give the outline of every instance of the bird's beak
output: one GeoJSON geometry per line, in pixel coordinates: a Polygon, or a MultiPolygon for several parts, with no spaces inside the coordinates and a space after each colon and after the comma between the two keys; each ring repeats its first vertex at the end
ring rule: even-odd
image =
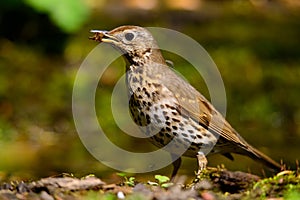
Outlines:
{"type": "Polygon", "coordinates": [[[89,32],[94,33],[94,36],[88,38],[90,39],[101,42],[110,43],[119,43],[119,40],[115,37],[111,35],[108,31],[102,30],[92,30],[89,32]]]}

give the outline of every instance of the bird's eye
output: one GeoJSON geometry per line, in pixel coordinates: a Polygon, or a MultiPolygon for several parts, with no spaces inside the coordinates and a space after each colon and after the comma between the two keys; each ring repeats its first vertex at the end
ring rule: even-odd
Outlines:
{"type": "Polygon", "coordinates": [[[125,38],[128,42],[129,41],[133,40],[134,36],[134,34],[132,33],[127,33],[125,34],[125,38]]]}

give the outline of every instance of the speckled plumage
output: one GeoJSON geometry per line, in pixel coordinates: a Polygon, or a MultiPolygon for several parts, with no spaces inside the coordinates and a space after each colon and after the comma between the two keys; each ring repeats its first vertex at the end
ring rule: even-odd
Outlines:
{"type": "MultiPolygon", "coordinates": [[[[127,62],[126,73],[126,80],[130,99],[129,104],[131,114],[133,119],[139,126],[144,127],[145,133],[150,136],[150,141],[158,147],[163,147],[173,141],[172,146],[169,148],[171,155],[176,155],[177,149],[182,150],[182,148],[186,149],[184,156],[194,157],[198,157],[199,170],[205,169],[207,161],[205,155],[215,153],[220,153],[231,159],[233,158],[230,153],[236,153],[246,155],[258,161],[275,170],[280,170],[280,165],[247,143],[230,125],[216,109],[211,105],[209,101],[187,82],[177,75],[166,63],[153,37],[146,29],[136,26],[122,26],[110,31],[92,31],[96,33],[91,39],[108,43],[124,53],[124,57],[127,62]]],[[[174,162],[174,170],[171,176],[175,176],[182,160],[180,158],[174,162]]]]}

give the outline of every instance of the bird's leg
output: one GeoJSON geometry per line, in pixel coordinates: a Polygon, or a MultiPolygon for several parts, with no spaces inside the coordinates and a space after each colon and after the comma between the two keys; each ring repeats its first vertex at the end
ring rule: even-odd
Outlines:
{"type": "Polygon", "coordinates": [[[200,152],[199,151],[197,155],[198,165],[198,170],[197,174],[200,174],[201,171],[206,168],[206,166],[208,162],[205,155],[203,154],[205,153],[200,152]]]}
{"type": "MultiPolygon", "coordinates": [[[[175,180],[174,179],[177,173],[179,168],[180,168],[181,162],[181,157],[178,158],[172,163],[173,167],[172,175],[171,176],[171,180],[175,180]]],[[[171,154],[172,160],[178,156],[174,154],[173,154],[171,154]]]]}

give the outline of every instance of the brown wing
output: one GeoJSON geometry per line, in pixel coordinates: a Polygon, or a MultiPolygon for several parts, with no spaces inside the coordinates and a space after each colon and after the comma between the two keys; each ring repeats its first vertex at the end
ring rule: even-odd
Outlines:
{"type": "Polygon", "coordinates": [[[174,95],[178,102],[177,108],[184,114],[189,116],[200,124],[214,133],[224,138],[230,142],[235,143],[241,146],[246,147],[248,146],[247,142],[238,134],[224,118],[205,97],[198,92],[198,91],[182,78],[175,73],[172,69],[168,68],[169,70],[164,69],[164,76],[166,81],[163,82],[163,85],[167,87],[174,95]]]}
{"type": "Polygon", "coordinates": [[[231,142],[238,144],[242,146],[247,146],[247,144],[237,133],[231,126],[224,118],[202,95],[200,96],[197,91],[193,91],[196,93],[194,93],[196,100],[191,100],[179,98],[177,98],[178,102],[178,106],[181,111],[182,109],[182,111],[207,129],[231,142]]]}
{"type": "Polygon", "coordinates": [[[236,132],[224,118],[213,106],[210,102],[185,80],[174,72],[172,68],[169,67],[165,64],[155,63],[151,63],[151,70],[147,75],[154,79],[159,79],[162,85],[168,89],[174,96],[177,100],[178,103],[177,106],[180,112],[185,115],[189,116],[203,126],[211,131],[215,134],[222,137],[230,142],[235,143],[239,145],[244,147],[248,146],[244,139],[236,132]]]}

